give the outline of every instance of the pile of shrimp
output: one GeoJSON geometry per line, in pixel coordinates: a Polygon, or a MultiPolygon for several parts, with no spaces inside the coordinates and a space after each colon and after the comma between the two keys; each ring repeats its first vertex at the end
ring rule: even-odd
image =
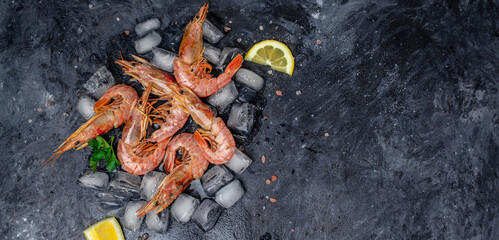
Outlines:
{"type": "Polygon", "coordinates": [[[201,177],[210,164],[223,164],[230,160],[235,151],[235,141],[230,131],[221,118],[215,116],[208,106],[198,98],[212,95],[230,82],[232,77],[242,65],[242,56],[238,55],[231,61],[223,73],[216,77],[210,75],[211,65],[202,57],[203,47],[203,25],[208,9],[206,2],[186,28],[179,49],[179,56],[174,61],[174,77],[159,69],[140,57],[132,55],[135,61],[119,60],[115,62],[122,66],[124,72],[138,81],[145,90],[140,98],[135,90],[130,86],[122,84],[111,87],[93,107],[97,114],[84,124],[56,149],[54,153],[45,164],[51,161],[55,162],[62,153],[71,149],[80,149],[88,145],[88,141],[125,123],[122,136],[118,143],[117,156],[123,169],[131,174],[142,175],[155,169],[163,162],[165,171],[169,173],[162,182],[153,198],[138,211],[138,217],[142,217],[149,212],[155,210],[157,214],[168,207],[192,181],[201,177]],[[192,133],[176,134],[184,125],[190,116],[201,128],[192,133]],[[146,130],[153,124],[160,126],[158,130],[148,135],[146,130]],[[157,106],[158,100],[162,100],[163,104],[157,106]],[[152,100],[150,94],[157,96],[152,100]]]}

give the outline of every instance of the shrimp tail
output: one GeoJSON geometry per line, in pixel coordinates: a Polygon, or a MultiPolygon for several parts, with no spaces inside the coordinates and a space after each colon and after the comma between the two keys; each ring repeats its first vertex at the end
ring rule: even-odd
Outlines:
{"type": "Polygon", "coordinates": [[[192,170],[189,165],[182,164],[175,168],[172,173],[167,176],[162,182],[158,188],[159,190],[149,202],[143,206],[138,210],[138,217],[142,217],[151,211],[156,210],[156,214],[162,211],[172,203],[190,184],[194,179],[193,175],[192,170]]]}
{"type": "Polygon", "coordinates": [[[225,73],[229,75],[231,77],[238,71],[242,64],[243,60],[242,55],[240,54],[238,54],[228,65],[225,70],[225,73]]]}

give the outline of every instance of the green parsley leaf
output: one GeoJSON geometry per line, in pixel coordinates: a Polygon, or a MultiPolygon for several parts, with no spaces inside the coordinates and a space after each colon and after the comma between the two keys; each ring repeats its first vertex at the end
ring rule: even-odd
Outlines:
{"type": "Polygon", "coordinates": [[[114,150],[112,146],[114,139],[113,135],[108,143],[104,138],[100,137],[102,136],[98,136],[94,139],[88,141],[88,145],[92,147],[93,153],[92,157],[90,159],[90,165],[92,168],[93,172],[95,172],[98,162],[104,159],[108,170],[111,172],[118,166],[121,164],[116,157],[114,150]]]}

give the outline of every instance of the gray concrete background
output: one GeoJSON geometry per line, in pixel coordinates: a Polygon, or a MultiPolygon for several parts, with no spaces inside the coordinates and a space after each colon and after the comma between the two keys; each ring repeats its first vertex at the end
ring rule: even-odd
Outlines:
{"type": "MultiPolygon", "coordinates": [[[[255,161],[246,172],[238,177],[247,189],[244,197],[233,208],[226,210],[213,230],[204,233],[191,223],[182,226],[172,221],[167,235],[151,234],[151,239],[367,239],[499,239],[498,193],[499,179],[498,150],[499,139],[498,90],[498,2],[494,1],[331,1],[211,1],[208,17],[220,26],[233,28],[218,45],[246,49],[265,38],[283,41],[291,48],[296,60],[295,73],[292,77],[276,72],[269,74],[267,67],[244,64],[267,79],[262,94],[266,101],[258,129],[252,139],[244,144],[246,151],[255,161]],[[268,185],[264,182],[275,174],[279,179],[268,185]],[[265,164],[259,159],[266,155],[265,164]],[[267,197],[276,198],[272,204],[267,197]]],[[[89,149],[67,152],[55,163],[52,175],[50,167],[41,167],[57,146],[84,122],[75,107],[83,83],[102,65],[107,65],[120,83],[128,80],[114,63],[122,49],[125,58],[130,58],[134,24],[150,17],[159,17],[163,23],[159,32],[163,37],[162,47],[171,50],[178,49],[184,27],[203,3],[199,1],[40,1],[36,2],[2,1],[0,7],[0,100],[3,106],[0,116],[0,162],[0,235],[7,239],[83,239],[82,230],[105,217],[95,209],[94,192],[77,185],[77,178],[88,165],[89,149]],[[133,30],[130,36],[124,36],[125,30],[133,30]]],[[[139,234],[125,231],[127,239],[136,239],[139,234]]]]}

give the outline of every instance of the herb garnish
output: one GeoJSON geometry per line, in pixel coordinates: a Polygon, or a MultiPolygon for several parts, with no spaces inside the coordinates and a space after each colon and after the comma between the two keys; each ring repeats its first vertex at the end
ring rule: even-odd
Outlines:
{"type": "Polygon", "coordinates": [[[88,141],[88,145],[92,148],[93,154],[90,160],[90,165],[94,173],[95,173],[98,162],[102,159],[104,159],[107,166],[108,171],[111,172],[118,166],[121,164],[116,157],[112,146],[114,139],[113,135],[108,143],[104,138],[100,137],[102,136],[98,136],[94,139],[88,141]]]}

